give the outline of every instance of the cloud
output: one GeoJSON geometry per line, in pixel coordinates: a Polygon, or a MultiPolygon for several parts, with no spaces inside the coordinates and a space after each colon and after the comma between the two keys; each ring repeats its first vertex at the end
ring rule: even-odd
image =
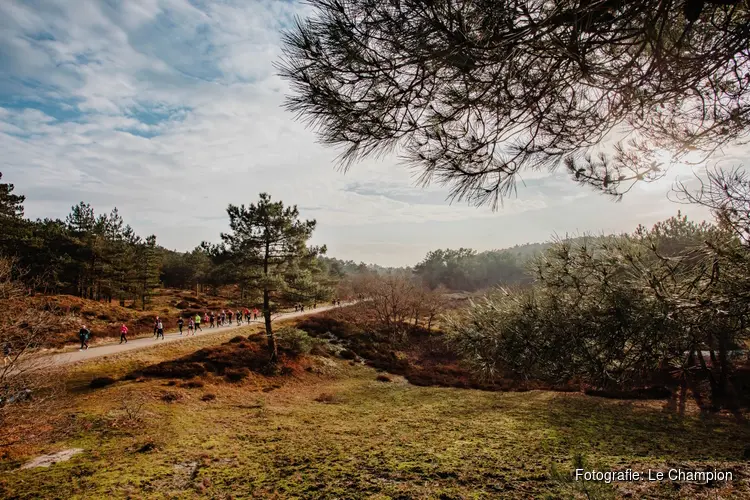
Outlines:
{"type": "Polygon", "coordinates": [[[33,217],[63,217],[80,199],[92,203],[98,211],[108,211],[115,205],[140,234],[156,233],[162,245],[186,251],[204,240],[215,240],[226,227],[226,204],[253,203],[261,191],[301,208],[303,216],[319,220],[315,243],[327,243],[333,256],[391,264],[412,264],[430,249],[440,246],[492,248],[548,238],[552,233],[572,230],[629,229],[677,211],[665,198],[669,182],[636,189],[619,205],[574,184],[563,174],[526,173],[516,196],[506,200],[499,213],[447,201],[448,190],[440,186],[416,187],[413,172],[398,165],[396,159],[366,160],[345,174],[336,168],[336,152],[318,145],[313,134],[280,107],[288,87],[275,73],[272,63],[279,58],[280,32],[311,10],[308,4],[275,0],[242,1],[134,0],[123,2],[85,0],[28,2],[0,1],[0,169],[27,198],[26,214],[33,217]]]}

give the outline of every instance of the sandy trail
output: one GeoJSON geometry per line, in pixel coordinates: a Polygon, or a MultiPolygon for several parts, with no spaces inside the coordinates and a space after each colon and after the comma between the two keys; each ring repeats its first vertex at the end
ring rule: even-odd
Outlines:
{"type": "MultiPolygon", "coordinates": [[[[212,335],[247,326],[247,322],[239,326],[235,324],[228,326],[213,328],[204,327],[202,332],[198,331],[194,336],[181,335],[177,332],[165,333],[163,339],[157,340],[153,337],[131,339],[126,343],[121,344],[115,342],[94,346],[82,351],[74,351],[42,356],[35,358],[36,362],[43,359],[46,366],[49,361],[55,366],[59,366],[88,360],[104,356],[112,355],[167,343],[176,342],[189,338],[212,335]]],[[[271,321],[276,321],[321,313],[338,307],[342,307],[351,303],[343,303],[339,306],[324,306],[300,312],[281,313],[273,316],[271,321]]],[[[249,322],[251,324],[263,325],[263,318],[249,322]]]]}

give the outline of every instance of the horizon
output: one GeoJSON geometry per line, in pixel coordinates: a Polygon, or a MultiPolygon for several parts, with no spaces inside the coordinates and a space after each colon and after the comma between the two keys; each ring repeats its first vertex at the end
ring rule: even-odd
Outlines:
{"type": "MultiPolygon", "coordinates": [[[[226,205],[255,202],[259,191],[299,208],[301,218],[318,220],[312,243],[328,245],[328,256],[389,267],[412,266],[433,249],[466,247],[482,251],[550,240],[554,235],[631,232],[639,224],[649,226],[681,211],[693,220],[712,220],[704,208],[671,203],[666,196],[675,180],[693,177],[690,167],[673,168],[661,181],[638,184],[618,203],[572,181],[565,173],[524,172],[516,195],[506,199],[498,211],[446,201],[449,189],[436,185],[419,187],[410,171],[399,163],[395,154],[360,162],[345,173],[338,170],[337,152],[317,143],[313,132],[280,107],[289,86],[277,76],[273,63],[280,58],[280,34],[297,15],[304,16],[309,7],[296,2],[268,2],[200,5],[174,0],[166,7],[132,2],[114,8],[101,1],[34,7],[25,2],[5,2],[0,7],[0,145],[6,152],[1,172],[27,199],[25,205],[27,218],[61,218],[80,200],[91,204],[99,214],[118,206],[125,220],[140,234],[155,234],[161,246],[187,252],[203,241],[217,241],[219,233],[227,228],[226,205]]],[[[723,152],[722,161],[738,162],[744,150],[737,148],[723,152]]]]}

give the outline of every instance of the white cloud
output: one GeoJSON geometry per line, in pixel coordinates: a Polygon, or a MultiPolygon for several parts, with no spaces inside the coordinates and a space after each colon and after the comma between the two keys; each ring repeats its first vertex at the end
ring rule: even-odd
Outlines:
{"type": "Polygon", "coordinates": [[[392,264],[412,264],[435,246],[464,246],[486,249],[549,238],[552,233],[605,230],[626,230],[676,212],[678,207],[666,201],[667,181],[637,188],[619,205],[570,182],[565,176],[525,173],[516,198],[508,199],[498,213],[445,201],[447,190],[438,186],[415,188],[413,173],[398,165],[394,158],[364,161],[344,176],[334,164],[337,153],[316,144],[314,135],[280,107],[287,85],[276,76],[272,64],[279,56],[279,30],[310,9],[307,5],[272,0],[192,3],[186,0],[131,0],[127,2],[61,1],[29,5],[13,0],[6,0],[0,4],[0,171],[27,196],[27,215],[34,217],[64,217],[70,206],[84,199],[103,212],[116,206],[139,233],[157,233],[160,242],[169,248],[190,249],[204,239],[215,240],[226,227],[225,205],[253,202],[261,191],[300,207],[304,216],[318,219],[317,243],[328,243],[332,256],[392,264]]]}

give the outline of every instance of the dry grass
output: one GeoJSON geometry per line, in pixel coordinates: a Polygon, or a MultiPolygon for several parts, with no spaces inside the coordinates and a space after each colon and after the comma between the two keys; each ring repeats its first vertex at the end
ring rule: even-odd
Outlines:
{"type": "Polygon", "coordinates": [[[618,483],[604,488],[604,495],[662,498],[740,498],[750,496],[750,468],[742,453],[750,438],[750,429],[724,414],[702,419],[693,409],[682,417],[666,411],[662,402],[612,400],[578,394],[537,391],[509,393],[409,385],[399,377],[386,376],[392,383],[382,383],[374,369],[330,358],[308,357],[290,373],[267,376],[253,372],[235,384],[216,372],[165,387],[165,380],[122,376],[162,362],[191,356],[200,349],[250,349],[230,339],[257,330],[256,326],[125,353],[71,368],[68,396],[37,421],[24,423],[23,432],[44,438],[6,449],[0,464],[0,498],[53,498],[562,498],[576,492],[553,471],[569,472],[578,453],[600,469],[687,467],[733,470],[735,481],[706,486],[664,483],[618,483]],[[85,453],[46,469],[12,470],[36,455],[73,447],[83,448],[85,453]],[[87,387],[91,379],[107,375],[121,381],[96,390],[87,387]]]}
{"type": "MultiPolygon", "coordinates": [[[[560,498],[570,487],[555,479],[552,468],[568,472],[577,453],[581,452],[600,468],[694,466],[735,470],[735,482],[708,487],[685,484],[678,490],[669,483],[618,483],[608,488],[619,495],[694,498],[738,498],[750,494],[748,463],[741,458],[744,444],[750,440],[750,429],[721,414],[707,421],[692,412],[682,419],[663,411],[662,404],[651,401],[619,401],[553,392],[500,393],[377,382],[374,369],[316,357],[315,370],[274,377],[252,376],[235,385],[212,375],[201,380],[205,386],[197,390],[174,386],[165,389],[163,380],[126,381],[95,390],[82,388],[49,420],[57,428],[51,441],[21,450],[1,463],[0,497],[8,498],[311,498],[560,498]],[[8,471],[34,455],[70,447],[82,447],[86,452],[50,468],[8,471]],[[121,401],[137,396],[146,401],[131,424],[121,401]]],[[[124,371],[117,361],[110,360],[109,371],[124,371]]]]}

